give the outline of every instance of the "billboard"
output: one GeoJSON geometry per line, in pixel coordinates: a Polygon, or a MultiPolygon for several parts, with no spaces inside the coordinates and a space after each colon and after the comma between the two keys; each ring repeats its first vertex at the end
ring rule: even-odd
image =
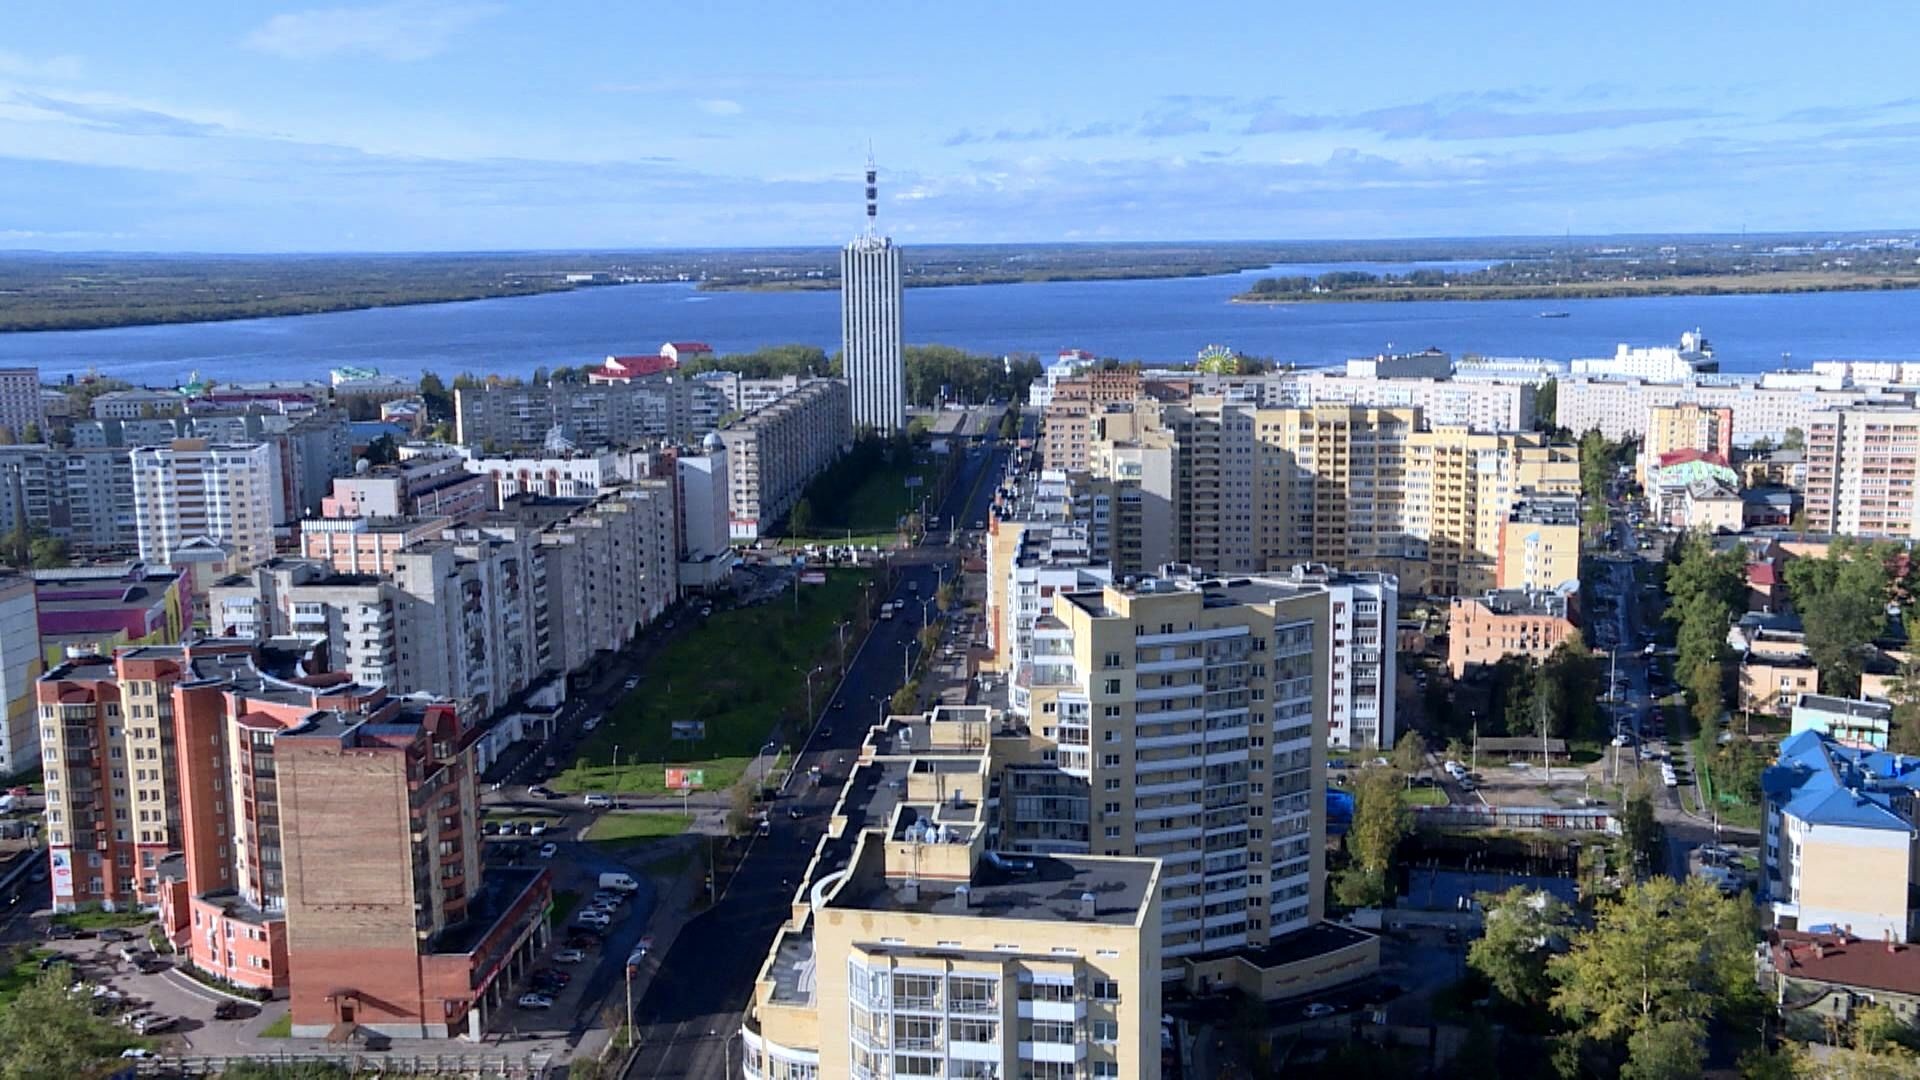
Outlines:
{"type": "Polygon", "coordinates": [[[704,721],[695,720],[671,721],[670,738],[674,740],[691,741],[703,740],[706,736],[706,726],[704,721]]]}
{"type": "Polygon", "coordinates": [[[827,580],[826,572],[819,570],[808,570],[799,574],[799,580],[802,584],[811,585],[824,585],[827,580]]]}
{"type": "Polygon", "coordinates": [[[56,898],[69,899],[73,898],[73,881],[72,856],[67,848],[53,848],[49,851],[52,892],[56,898]]]}
{"type": "Polygon", "coordinates": [[[704,770],[700,769],[676,768],[670,767],[665,770],[665,785],[668,789],[685,791],[704,787],[704,770]]]}

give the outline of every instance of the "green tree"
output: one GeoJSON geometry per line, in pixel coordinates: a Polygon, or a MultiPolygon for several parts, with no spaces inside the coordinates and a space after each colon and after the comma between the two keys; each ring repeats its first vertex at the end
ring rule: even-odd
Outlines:
{"type": "Polygon", "coordinates": [[[797,537],[802,537],[810,534],[814,525],[815,515],[813,504],[808,498],[804,497],[798,500],[790,512],[788,522],[788,534],[797,537]]]}
{"type": "Polygon", "coordinates": [[[398,444],[392,435],[386,433],[372,440],[363,454],[363,459],[375,466],[394,464],[399,460],[398,444]]]}
{"type": "Polygon", "coordinates": [[[1888,749],[1896,753],[1908,755],[1920,755],[1920,652],[1909,652],[1901,662],[1897,673],[1890,683],[1889,696],[1893,705],[1888,749]]]}
{"type": "Polygon", "coordinates": [[[919,711],[918,696],[919,686],[917,681],[909,681],[897,690],[892,697],[889,704],[891,713],[898,715],[912,714],[919,711]]]}
{"type": "Polygon", "coordinates": [[[1549,377],[1533,390],[1534,422],[1534,430],[1544,432],[1551,432],[1555,429],[1557,421],[1557,381],[1549,377]]]}
{"type": "Polygon", "coordinates": [[[1836,541],[1824,559],[1796,558],[1787,564],[1785,577],[1791,601],[1802,620],[1810,653],[1820,670],[1822,691],[1850,695],[1858,692],[1861,667],[1861,647],[1883,633],[1892,588],[1884,549],[1836,541]]]}
{"type": "Polygon", "coordinates": [[[1785,430],[1779,448],[1786,450],[1805,450],[1805,438],[1804,433],[1799,427],[1790,427],[1785,430]]]}
{"type": "Polygon", "coordinates": [[[1705,1026],[1699,1019],[1676,1019],[1646,1025],[1635,1031],[1628,1039],[1628,1059],[1620,1074],[1623,1080],[1692,1080],[1702,1074],[1704,1051],[1705,1026]]]}
{"type": "Polygon", "coordinates": [[[1602,903],[1592,928],[1574,937],[1570,951],[1549,961],[1549,972],[1557,986],[1550,999],[1551,1009],[1593,1039],[1617,1042],[1645,1030],[1671,1022],[1704,1021],[1720,1010],[1749,1008],[1759,1000],[1758,989],[1752,975],[1753,930],[1750,910],[1742,899],[1722,897],[1711,883],[1697,877],[1680,884],[1663,875],[1627,885],[1616,899],[1602,903]]]}
{"type": "Polygon", "coordinates": [[[936,592],[937,606],[943,611],[952,610],[957,599],[957,593],[956,582],[948,581],[941,584],[936,592]]]}
{"type": "Polygon", "coordinates": [[[1394,746],[1392,759],[1393,767],[1410,779],[1426,770],[1427,766],[1427,752],[1426,740],[1419,732],[1410,730],[1404,733],[1394,746]]]}
{"type": "Polygon", "coordinates": [[[1662,843],[1662,830],[1657,820],[1651,793],[1645,784],[1637,784],[1629,793],[1622,810],[1621,821],[1622,836],[1638,868],[1643,872],[1651,868],[1658,860],[1662,843]]]}
{"type": "Polygon", "coordinates": [[[1723,670],[1718,661],[1704,661],[1697,664],[1687,672],[1686,687],[1692,699],[1692,715],[1698,730],[1709,731],[1717,725],[1725,704],[1723,670]]]}
{"type": "Polygon", "coordinates": [[[38,444],[43,442],[44,438],[41,427],[37,422],[29,422],[25,427],[23,434],[23,441],[29,444],[38,444]]]}
{"type": "Polygon", "coordinates": [[[70,969],[61,964],[30,982],[0,1014],[0,1080],[39,1080],[87,1075],[135,1041],[126,1032],[95,1016],[84,1001],[69,994],[70,969]]]}
{"type": "Polygon", "coordinates": [[[1484,911],[1484,933],[1469,946],[1467,961],[1508,1001],[1525,1007],[1543,999],[1552,987],[1547,975],[1547,962],[1557,944],[1562,941],[1572,918],[1565,904],[1549,894],[1516,887],[1500,894],[1482,894],[1477,898],[1484,911]]]}
{"type": "Polygon", "coordinates": [[[65,540],[49,536],[41,535],[33,538],[29,545],[29,556],[32,566],[36,569],[54,569],[67,567],[70,563],[68,546],[65,540]]]}
{"type": "Polygon", "coordinates": [[[1019,437],[1021,425],[1019,414],[1016,409],[1010,409],[1002,416],[999,426],[999,436],[1002,440],[1013,441],[1019,437]]]}
{"type": "Polygon", "coordinates": [[[1394,769],[1374,767],[1361,770],[1354,789],[1355,803],[1353,822],[1347,835],[1347,847],[1357,867],[1368,873],[1384,876],[1392,869],[1395,853],[1410,829],[1410,815],[1400,798],[1402,783],[1394,769]]]}

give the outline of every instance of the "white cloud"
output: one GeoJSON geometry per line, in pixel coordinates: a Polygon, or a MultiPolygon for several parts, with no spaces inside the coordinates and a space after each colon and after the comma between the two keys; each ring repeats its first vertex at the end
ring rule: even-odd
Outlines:
{"type": "Polygon", "coordinates": [[[729,99],[721,98],[701,99],[697,104],[701,110],[711,115],[727,117],[738,116],[745,111],[743,106],[739,102],[729,99]]]}
{"type": "Polygon", "coordinates": [[[80,78],[82,71],[80,58],[70,55],[60,55],[42,58],[34,58],[0,48],[0,76],[26,80],[70,81],[80,78]]]}
{"type": "Polygon", "coordinates": [[[365,54],[396,61],[424,60],[445,51],[462,29],[499,11],[497,5],[448,3],[441,0],[401,0],[395,3],[373,6],[315,9],[277,15],[249,34],[243,43],[250,48],[294,59],[309,59],[337,54],[365,54]]]}

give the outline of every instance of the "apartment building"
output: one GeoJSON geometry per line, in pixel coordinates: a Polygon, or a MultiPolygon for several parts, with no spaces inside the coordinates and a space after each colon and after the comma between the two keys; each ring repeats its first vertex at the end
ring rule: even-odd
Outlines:
{"type": "Polygon", "coordinates": [[[793,507],[809,482],[853,444],[853,421],[847,385],[843,380],[823,379],[810,381],[766,407],[729,423],[718,432],[727,454],[731,538],[737,541],[754,541],[793,507]]]}
{"type": "Polygon", "coordinates": [[[96,419],[114,419],[127,420],[177,415],[185,410],[185,397],[177,391],[142,388],[107,391],[93,398],[91,406],[92,416],[96,419]]]}
{"type": "Polygon", "coordinates": [[[1089,510],[1106,494],[1109,521],[1094,523],[1093,548],[1121,574],[1149,572],[1158,564],[1129,554],[1151,549],[1159,522],[1152,512],[1169,503],[1172,559],[1224,574],[1251,573],[1308,562],[1394,574],[1409,591],[1450,596],[1494,586],[1502,533],[1514,505],[1531,497],[1577,493],[1577,451],[1530,432],[1478,432],[1456,427],[1427,428],[1418,410],[1336,407],[1267,409],[1202,394],[1184,402],[1136,402],[1132,413],[1103,415],[1089,455],[1089,510]],[[1140,525],[1121,517],[1115,504],[1130,497],[1140,525]],[[1171,471],[1162,484],[1156,471],[1162,447],[1171,471]]]}
{"type": "Polygon", "coordinates": [[[340,517],[303,520],[299,536],[301,557],[328,565],[339,574],[386,574],[392,570],[394,556],[412,547],[441,537],[455,522],[449,517],[340,517]]]}
{"type": "Polygon", "coordinates": [[[1683,333],[1679,346],[1634,347],[1621,343],[1612,357],[1575,359],[1570,362],[1572,375],[1638,379],[1656,383],[1680,383],[1703,373],[1718,371],[1711,347],[1699,329],[1683,333]]]}
{"type": "Polygon", "coordinates": [[[34,441],[29,432],[38,432],[46,426],[46,416],[42,398],[39,369],[35,368],[0,368],[0,428],[12,434],[15,442],[34,441]]]}
{"type": "Polygon", "coordinates": [[[1581,505],[1575,496],[1541,496],[1529,497],[1514,504],[1502,528],[1495,574],[1496,590],[1556,590],[1579,579],[1581,505]]]}
{"type": "Polygon", "coordinates": [[[0,532],[36,528],[67,543],[72,556],[90,558],[131,554],[139,546],[130,455],[124,449],[61,449],[39,444],[0,446],[0,532]]]}
{"type": "Polygon", "coordinates": [[[214,584],[209,590],[210,624],[214,635],[253,638],[287,636],[325,642],[331,667],[364,683],[389,687],[399,694],[425,693],[450,700],[469,721],[487,716],[536,679],[542,670],[535,633],[537,597],[533,548],[526,538],[456,537],[421,542],[391,555],[388,567],[378,572],[342,573],[326,562],[303,558],[281,558],[214,584]]]}
{"type": "Polygon", "coordinates": [[[0,711],[0,769],[0,778],[10,778],[33,770],[41,764],[42,754],[35,685],[43,669],[35,584],[32,576],[12,571],[0,571],[0,711]]]}
{"type": "Polygon", "coordinates": [[[1374,408],[1415,408],[1434,426],[1464,427],[1477,431],[1525,431],[1532,428],[1534,416],[1532,387],[1516,384],[1485,381],[1456,381],[1448,375],[1433,377],[1370,376],[1319,371],[1271,375],[1271,396],[1262,400],[1263,405],[1306,407],[1341,405],[1374,408]]]}
{"type": "Polygon", "coordinates": [[[194,540],[208,540],[225,547],[230,554],[229,569],[240,573],[273,557],[273,528],[282,515],[277,454],[272,444],[226,445],[195,439],[136,449],[130,453],[136,530],[141,560],[149,563],[172,564],[177,552],[194,540]]]}
{"type": "MultiPolygon", "coordinates": [[[[986,627],[995,670],[1012,673],[1031,663],[1034,625],[1050,609],[1054,595],[1098,588],[1112,580],[1109,568],[1091,558],[1087,523],[1073,520],[1070,491],[1063,475],[1050,473],[1024,479],[1017,488],[1001,497],[989,520],[986,542],[988,598],[986,608],[986,627]]],[[[1015,703],[1015,711],[1023,711],[1024,700],[1015,703]]]]}
{"type": "Polygon", "coordinates": [[[1920,785],[1920,758],[1852,748],[1811,729],[1789,736],[1780,746],[1778,762],[1763,775],[1763,833],[1761,901],[1773,927],[1788,931],[1842,930],[1865,939],[1911,943],[1920,927],[1914,904],[1914,792],[1920,785]]]}
{"type": "Polygon", "coordinates": [[[1892,706],[1889,702],[1838,697],[1804,691],[1793,702],[1790,719],[1792,735],[1813,730],[1842,746],[1863,751],[1885,750],[1892,726],[1892,706]]]}
{"type": "Polygon", "coordinates": [[[595,452],[580,451],[523,456],[481,456],[469,449],[464,451],[464,469],[487,479],[492,493],[491,504],[495,506],[522,495],[552,498],[594,498],[646,475],[651,455],[641,452],[602,450],[595,452]]]}
{"type": "Polygon", "coordinates": [[[1150,579],[1055,597],[1053,613],[1036,623],[1033,668],[1015,677],[1030,688],[1033,731],[1054,754],[1041,789],[1071,781],[1081,798],[1025,797],[1030,767],[1011,766],[1002,801],[1010,810],[1004,842],[1014,851],[1159,858],[1162,866],[1161,949],[1163,964],[1225,950],[1258,948],[1320,920],[1323,876],[1325,719],[1329,705],[1327,650],[1330,611],[1325,590],[1266,578],[1200,583],[1189,579],[1150,579]]]}
{"type": "Polygon", "coordinates": [[[542,386],[506,385],[455,389],[456,440],[465,446],[498,451],[546,448],[554,435],[571,446],[625,446],[651,442],[691,442],[700,439],[728,409],[723,391],[707,382],[662,374],[603,384],[555,382],[542,386]]]}
{"type": "Polygon", "coordinates": [[[731,579],[732,565],[728,458],[724,441],[714,432],[703,439],[701,453],[675,452],[671,464],[679,510],[678,521],[681,588],[689,590],[713,588],[724,585],[731,579]]]}
{"type": "Polygon", "coordinates": [[[1920,500],[1916,500],[1916,480],[1920,475],[1920,408],[1883,406],[1828,409],[1813,416],[1806,430],[1806,483],[1804,505],[1808,529],[1812,532],[1903,539],[1920,538],[1920,500]]]}
{"type": "Polygon", "coordinates": [[[1808,433],[1817,413],[1829,408],[1854,406],[1875,401],[1911,402],[1911,395],[1883,394],[1864,389],[1825,389],[1814,387],[1768,387],[1752,379],[1729,376],[1716,378],[1702,377],[1678,384],[1586,377],[1565,378],[1557,382],[1556,418],[1559,425],[1579,434],[1596,429],[1612,441],[1646,436],[1651,408],[1684,403],[1731,410],[1731,428],[1743,446],[1764,438],[1780,444],[1790,429],[1808,433]]]}
{"type": "Polygon", "coordinates": [[[1570,595],[1555,591],[1499,590],[1475,597],[1457,597],[1452,600],[1448,628],[1448,663],[1451,674],[1458,680],[1472,666],[1491,666],[1507,656],[1523,656],[1541,662],[1561,644],[1578,633],[1570,595]]]}
{"type": "Polygon", "coordinates": [[[493,485],[487,477],[473,473],[463,458],[453,454],[417,454],[394,464],[372,467],[332,481],[330,493],[321,500],[320,515],[326,518],[458,518],[489,509],[494,505],[493,485]]]}
{"type": "Polygon", "coordinates": [[[1664,455],[1681,450],[1695,450],[1714,455],[1723,463],[1731,461],[1733,456],[1733,409],[1727,406],[1710,407],[1691,402],[1652,406],[1648,411],[1647,427],[1638,457],[1641,483],[1645,486],[1664,455]]]}
{"type": "Polygon", "coordinates": [[[1160,1077],[1159,867],[1152,859],[1078,854],[1010,857],[996,851],[990,801],[1003,744],[985,707],[962,707],[890,719],[870,732],[833,811],[833,825],[820,842],[759,976],[742,1030],[742,1076],[752,1080],[905,1077],[1160,1077]]]}

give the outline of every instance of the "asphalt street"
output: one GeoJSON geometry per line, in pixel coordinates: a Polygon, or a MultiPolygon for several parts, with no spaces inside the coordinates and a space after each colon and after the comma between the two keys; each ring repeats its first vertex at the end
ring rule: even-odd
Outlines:
{"type": "MultiPolygon", "coordinates": [[[[723,1077],[740,1052],[737,1030],[758,972],[814,850],[851,759],[902,680],[903,654],[918,659],[914,636],[922,624],[921,598],[931,597],[940,579],[939,560],[906,564],[889,599],[908,600],[895,619],[877,621],[848,668],[845,680],[823,704],[817,725],[796,760],[792,785],[771,810],[771,833],[757,838],[716,906],[691,920],[676,936],[635,1012],[642,1048],[625,1075],[646,1080],[723,1077]],[[819,766],[824,778],[817,786],[806,780],[812,767],[819,766]],[[795,806],[803,812],[797,820],[787,812],[795,806]]],[[[964,527],[985,519],[1006,460],[1004,449],[972,448],[951,491],[937,511],[942,523],[964,527]]],[[[950,534],[934,533],[926,543],[937,552],[945,547],[950,534]]],[[[949,572],[958,571],[958,551],[950,549],[949,572]]]]}

